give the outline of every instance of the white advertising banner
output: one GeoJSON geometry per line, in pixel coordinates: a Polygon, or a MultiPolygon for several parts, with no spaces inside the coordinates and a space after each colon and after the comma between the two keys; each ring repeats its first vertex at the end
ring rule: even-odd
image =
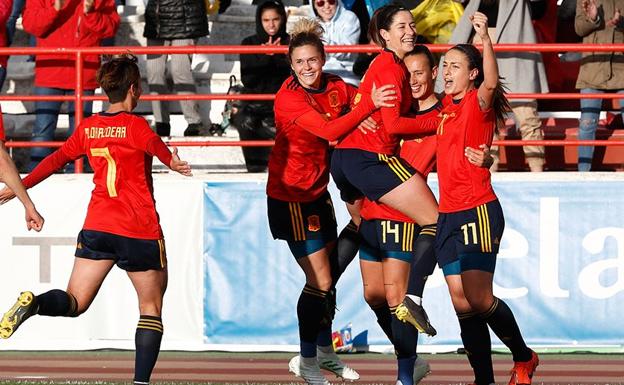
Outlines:
{"type": "MultiPolygon", "coordinates": [[[[21,291],[28,290],[37,294],[53,289],[65,289],[73,266],[76,237],[82,226],[93,186],[90,175],[55,175],[29,191],[38,208],[46,220],[43,230],[39,233],[26,231],[23,207],[16,199],[0,207],[0,312],[6,311],[14,302],[21,291]]],[[[175,349],[190,348],[203,342],[203,321],[202,226],[203,184],[200,180],[167,175],[154,175],[155,197],[162,227],[165,235],[169,274],[169,282],[164,301],[163,322],[165,329],[163,348],[175,349]]],[[[78,318],[50,317],[32,317],[9,340],[0,340],[0,350],[35,349],[57,349],[134,348],[134,335],[139,316],[138,303],[134,289],[124,271],[114,266],[89,310],[78,318]]]]}

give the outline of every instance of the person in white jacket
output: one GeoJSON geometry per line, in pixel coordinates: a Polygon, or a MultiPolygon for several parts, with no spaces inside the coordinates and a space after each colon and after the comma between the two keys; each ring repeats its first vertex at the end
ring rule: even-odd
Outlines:
{"type": "MultiPolygon", "coordinates": [[[[357,45],[360,37],[361,30],[359,21],[355,13],[345,8],[341,0],[312,0],[312,9],[313,17],[317,18],[324,30],[322,38],[326,45],[357,45]]],[[[359,77],[353,73],[353,67],[357,54],[353,53],[333,53],[327,55],[327,59],[324,68],[325,71],[338,75],[346,82],[355,86],[359,85],[359,77]]]]}

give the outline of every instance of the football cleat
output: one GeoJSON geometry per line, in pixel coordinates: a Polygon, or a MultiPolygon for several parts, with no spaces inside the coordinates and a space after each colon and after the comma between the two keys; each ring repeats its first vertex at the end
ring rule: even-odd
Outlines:
{"type": "Polygon", "coordinates": [[[13,307],[5,313],[0,321],[0,338],[7,339],[16,331],[23,322],[34,314],[35,314],[35,295],[31,292],[27,291],[21,293],[13,307]]]}
{"type": "Polygon", "coordinates": [[[515,362],[513,369],[511,371],[511,378],[508,385],[530,385],[532,382],[532,378],[537,366],[539,365],[539,359],[537,355],[534,351],[531,351],[531,360],[524,362],[515,362]]]}
{"type": "Polygon", "coordinates": [[[397,318],[402,321],[410,323],[420,332],[434,337],[437,333],[436,329],[431,324],[425,310],[421,305],[416,304],[413,300],[406,296],[401,304],[399,304],[395,311],[397,318]]]}
{"type": "Polygon", "coordinates": [[[329,371],[333,373],[344,380],[353,381],[357,380],[361,377],[356,371],[348,366],[339,358],[335,352],[327,354],[318,351],[317,356],[320,368],[329,371]]]}
{"type": "Polygon", "coordinates": [[[289,372],[293,373],[296,377],[300,377],[309,385],[331,385],[323,375],[317,362],[315,364],[307,365],[305,364],[299,354],[289,361],[289,372]]]}

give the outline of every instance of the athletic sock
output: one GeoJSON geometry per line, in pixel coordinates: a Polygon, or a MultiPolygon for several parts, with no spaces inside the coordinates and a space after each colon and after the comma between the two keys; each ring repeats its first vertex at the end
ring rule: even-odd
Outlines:
{"type": "Polygon", "coordinates": [[[398,369],[398,379],[405,385],[413,385],[413,380],[414,364],[416,360],[416,351],[418,336],[418,332],[411,324],[403,322],[397,318],[395,313],[396,307],[390,307],[391,316],[392,342],[395,349],[395,353],[397,357],[398,369]]]}
{"type": "Polygon", "coordinates": [[[332,334],[331,325],[329,326],[322,326],[319,331],[318,334],[316,342],[318,349],[320,350],[325,347],[331,347],[333,351],[332,340],[332,334]]]}
{"type": "Polygon", "coordinates": [[[437,260],[435,254],[435,250],[436,224],[422,226],[414,247],[414,259],[411,266],[410,273],[410,277],[408,283],[407,294],[423,298],[422,297],[427,277],[433,273],[437,260]]]}
{"type": "Polygon", "coordinates": [[[527,346],[522,336],[512,311],[505,302],[495,297],[490,309],[480,315],[481,318],[485,320],[492,330],[503,343],[511,350],[514,361],[519,362],[529,361],[532,356],[531,351],[527,346]]]}
{"type": "Polygon", "coordinates": [[[326,298],[328,291],[320,290],[306,284],[300,295],[297,306],[297,312],[299,325],[300,347],[301,357],[316,357],[317,338],[319,333],[321,321],[326,313],[326,298]]]}
{"type": "Polygon", "coordinates": [[[77,316],[77,302],[75,297],[71,294],[59,289],[54,289],[36,296],[37,314],[47,316],[54,316],[73,317],[77,316]]]}
{"type": "Polygon", "coordinates": [[[413,385],[414,383],[413,377],[414,373],[414,367],[417,356],[415,354],[414,356],[405,358],[397,358],[398,373],[397,374],[397,380],[401,381],[401,385],[413,385]]]}
{"type": "Polygon", "coordinates": [[[394,340],[393,339],[392,330],[392,314],[387,303],[384,302],[383,304],[375,306],[371,306],[371,308],[374,312],[377,318],[377,322],[390,341],[394,340]]]}
{"type": "Polygon", "coordinates": [[[334,287],[343,273],[354,258],[359,250],[361,239],[357,226],[353,221],[350,221],[340,233],[337,240],[336,246],[330,256],[330,260],[332,275],[332,279],[334,287]]]}
{"type": "Polygon", "coordinates": [[[135,345],[136,349],[135,358],[135,369],[134,384],[139,385],[148,384],[159,353],[163,332],[163,327],[161,317],[145,315],[141,315],[137,327],[135,337],[135,345]]]}
{"type": "Polygon", "coordinates": [[[491,352],[491,341],[487,323],[479,316],[472,312],[470,313],[463,313],[457,314],[461,332],[461,337],[469,362],[473,369],[475,376],[475,383],[478,385],[488,385],[495,382],[494,377],[491,352]]]}

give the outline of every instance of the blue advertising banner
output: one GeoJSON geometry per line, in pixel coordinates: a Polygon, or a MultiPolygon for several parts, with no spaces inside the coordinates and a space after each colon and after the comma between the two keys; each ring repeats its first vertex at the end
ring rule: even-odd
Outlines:
{"type": "MultiPolygon", "coordinates": [[[[500,180],[493,183],[505,213],[506,225],[495,275],[495,294],[512,308],[527,342],[531,344],[564,346],[577,345],[624,345],[624,335],[621,330],[624,296],[624,202],[621,197],[624,182],[600,180],[559,182],[500,180]]],[[[284,242],[271,239],[266,216],[265,182],[207,182],[204,187],[205,342],[219,344],[298,344],[296,303],[304,282],[304,276],[284,242]]],[[[388,344],[387,340],[376,323],[374,315],[363,299],[359,265],[356,258],[338,284],[338,309],[334,331],[351,322],[354,335],[368,330],[368,344],[388,344]]],[[[424,304],[439,334],[434,338],[421,338],[420,345],[461,345],[458,325],[441,272],[437,270],[427,283],[424,304]]],[[[339,225],[345,225],[349,219],[336,191],[331,189],[339,225]]],[[[438,184],[431,182],[432,190],[436,191],[438,184]]]]}

